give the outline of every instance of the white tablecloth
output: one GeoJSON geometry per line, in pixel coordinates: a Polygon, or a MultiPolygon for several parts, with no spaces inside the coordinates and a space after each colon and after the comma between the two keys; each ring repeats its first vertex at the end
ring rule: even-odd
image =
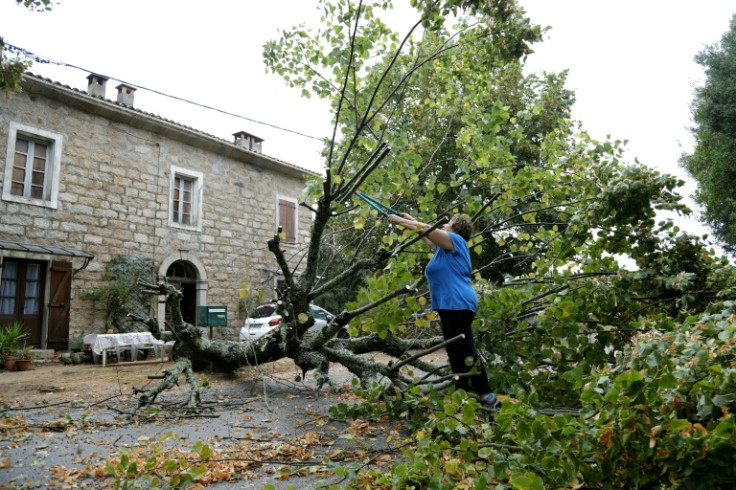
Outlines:
{"type": "Polygon", "coordinates": [[[105,349],[110,349],[114,348],[119,359],[121,349],[122,350],[130,349],[135,352],[140,348],[144,348],[150,346],[154,346],[158,355],[158,351],[165,342],[155,339],[150,332],[137,332],[135,333],[103,334],[98,335],[93,339],[91,344],[92,352],[96,355],[101,355],[105,349]]]}

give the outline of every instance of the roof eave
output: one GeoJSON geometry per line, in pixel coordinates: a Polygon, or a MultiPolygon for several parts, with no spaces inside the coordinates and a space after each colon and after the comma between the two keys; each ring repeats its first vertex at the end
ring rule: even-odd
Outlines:
{"type": "Polygon", "coordinates": [[[92,96],[86,93],[26,72],[22,84],[23,90],[28,93],[42,95],[76,107],[86,112],[169,138],[191,144],[203,149],[262,168],[272,169],[293,177],[320,176],[317,173],[234,144],[230,142],[160,117],[105,99],[92,96]]]}

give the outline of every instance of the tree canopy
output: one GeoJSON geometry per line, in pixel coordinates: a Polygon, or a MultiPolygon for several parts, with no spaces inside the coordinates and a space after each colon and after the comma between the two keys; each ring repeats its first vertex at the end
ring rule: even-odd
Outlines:
{"type": "Polygon", "coordinates": [[[732,184],[736,174],[736,89],[736,15],[731,21],[729,29],[718,43],[707,47],[696,56],[695,61],[705,69],[706,79],[704,85],[696,89],[692,109],[695,123],[691,131],[695,139],[694,152],[682,156],[681,162],[698,184],[694,199],[704,208],[703,219],[726,250],[730,252],[736,251],[736,190],[732,184]]]}

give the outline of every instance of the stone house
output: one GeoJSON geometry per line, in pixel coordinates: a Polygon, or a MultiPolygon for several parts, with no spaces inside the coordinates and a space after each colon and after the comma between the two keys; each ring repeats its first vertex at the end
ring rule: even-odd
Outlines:
{"type": "MultiPolygon", "coordinates": [[[[310,171],[262,154],[262,140],[242,131],[234,134],[234,141],[227,141],[134,108],[135,87],[118,84],[117,102],[105,98],[107,78],[91,73],[86,92],[26,73],[22,93],[0,97],[0,325],[21,320],[30,333],[32,346],[65,351],[84,333],[105,332],[104,315],[79,294],[101,284],[106,264],[116,256],[151,259],[154,275],[180,286],[183,292],[182,309],[185,319],[194,324],[197,306],[224,305],[228,308],[227,322],[232,332],[243,323],[238,312],[239,289],[243,283],[262,290],[270,298],[278,284],[277,265],[265,243],[281,225],[287,254],[296,260],[309,235],[312,214],[298,203],[310,171]]],[[[160,303],[157,309],[159,321],[164,321],[164,307],[160,303]]]]}

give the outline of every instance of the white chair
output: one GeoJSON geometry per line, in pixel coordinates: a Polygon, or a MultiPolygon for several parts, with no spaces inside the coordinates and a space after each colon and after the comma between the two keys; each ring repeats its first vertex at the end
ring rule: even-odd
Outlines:
{"type": "Polygon", "coordinates": [[[160,344],[154,341],[150,343],[136,344],[131,346],[131,361],[138,361],[138,351],[153,351],[154,357],[160,357],[163,361],[163,343],[160,344]]]}
{"type": "Polygon", "coordinates": [[[106,367],[107,355],[113,353],[116,355],[117,361],[119,364],[122,360],[122,354],[127,351],[131,354],[131,359],[133,359],[132,355],[135,350],[132,346],[124,345],[114,345],[116,346],[107,347],[102,350],[102,367],[106,367]]]}

